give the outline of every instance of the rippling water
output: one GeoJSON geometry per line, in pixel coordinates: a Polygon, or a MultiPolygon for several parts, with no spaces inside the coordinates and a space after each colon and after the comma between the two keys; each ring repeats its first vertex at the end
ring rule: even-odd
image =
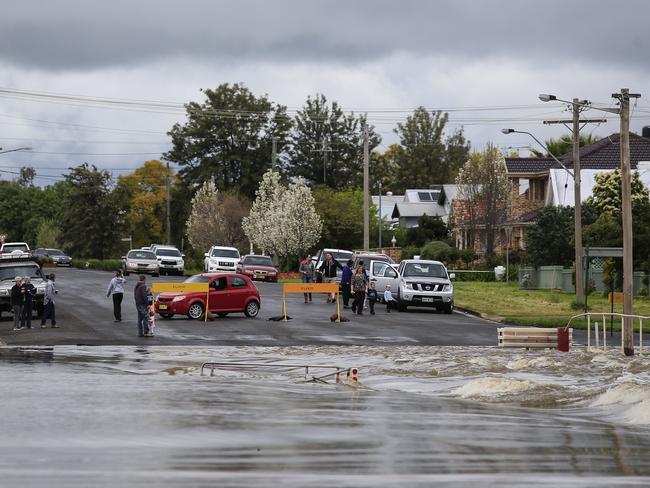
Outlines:
{"type": "Polygon", "coordinates": [[[624,358],[619,351],[599,352],[512,351],[493,348],[443,347],[293,347],[289,348],[59,347],[52,349],[0,348],[0,386],[4,395],[0,412],[0,486],[139,486],[228,487],[251,486],[424,487],[438,483],[447,486],[649,486],[650,482],[650,358],[624,358]],[[359,385],[305,383],[302,370],[216,369],[213,376],[200,376],[200,365],[206,360],[250,362],[262,364],[331,364],[360,368],[359,385]]]}

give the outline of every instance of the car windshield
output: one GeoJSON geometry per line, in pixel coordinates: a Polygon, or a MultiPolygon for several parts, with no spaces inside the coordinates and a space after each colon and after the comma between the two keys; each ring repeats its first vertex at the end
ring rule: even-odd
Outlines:
{"type": "Polygon", "coordinates": [[[176,249],[157,249],[156,251],[156,255],[161,256],[179,257],[181,256],[181,252],[176,249]]]}
{"type": "Polygon", "coordinates": [[[65,255],[62,251],[55,249],[48,249],[47,252],[48,255],[53,256],[61,256],[65,255]]]}
{"type": "Polygon", "coordinates": [[[206,276],[200,275],[193,275],[185,280],[184,282],[187,283],[205,283],[210,281],[210,278],[206,276]]]}
{"type": "Polygon", "coordinates": [[[408,277],[418,277],[441,278],[447,278],[446,272],[443,266],[439,264],[427,263],[409,263],[404,266],[403,276],[408,277]]]}
{"type": "Polygon", "coordinates": [[[153,252],[149,251],[135,250],[137,251],[130,251],[127,256],[127,258],[132,259],[146,259],[155,260],[156,258],[155,254],[153,252]]]}
{"type": "Polygon", "coordinates": [[[22,244],[18,245],[5,245],[2,249],[3,253],[10,253],[17,250],[22,251],[28,251],[28,246],[25,244],[22,244]]]}
{"type": "Polygon", "coordinates": [[[8,267],[0,267],[0,281],[12,281],[17,275],[23,278],[27,277],[34,278],[42,278],[40,269],[37,265],[28,264],[24,265],[20,265],[8,267]]]}
{"type": "Polygon", "coordinates": [[[211,255],[213,257],[235,258],[237,259],[241,256],[237,250],[221,249],[213,249],[211,255]]]}
{"type": "Polygon", "coordinates": [[[272,262],[270,257],[256,256],[251,256],[244,258],[243,263],[243,264],[248,265],[271,266],[273,266],[272,262]]]}

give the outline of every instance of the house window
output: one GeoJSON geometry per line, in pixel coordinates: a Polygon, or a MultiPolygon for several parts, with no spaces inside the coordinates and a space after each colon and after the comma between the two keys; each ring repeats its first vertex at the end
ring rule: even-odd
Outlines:
{"type": "Polygon", "coordinates": [[[530,180],[526,178],[520,178],[519,181],[519,196],[524,196],[529,199],[530,191],[530,180]]]}

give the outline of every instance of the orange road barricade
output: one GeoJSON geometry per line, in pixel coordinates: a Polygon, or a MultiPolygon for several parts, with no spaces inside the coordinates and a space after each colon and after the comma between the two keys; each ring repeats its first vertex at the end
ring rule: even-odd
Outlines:
{"type": "Polygon", "coordinates": [[[286,294],[291,293],[301,294],[308,293],[334,293],[336,296],[336,302],[337,318],[336,322],[340,322],[341,315],[340,314],[339,289],[339,283],[286,283],[283,285],[282,306],[282,310],[283,320],[287,322],[286,294]]]}

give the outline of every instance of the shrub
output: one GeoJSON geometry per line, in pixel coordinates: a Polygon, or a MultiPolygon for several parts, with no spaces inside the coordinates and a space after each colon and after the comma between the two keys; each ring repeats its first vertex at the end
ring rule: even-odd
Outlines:
{"type": "Polygon", "coordinates": [[[73,260],[75,267],[85,269],[90,269],[108,271],[114,271],[122,268],[122,261],[119,259],[107,259],[103,260],[90,258],[90,259],[77,258],[73,260]]]}
{"type": "Polygon", "coordinates": [[[420,247],[410,246],[408,247],[403,247],[401,250],[401,257],[400,257],[402,260],[407,259],[411,259],[416,255],[420,255],[421,251],[420,247]]]}
{"type": "Polygon", "coordinates": [[[449,246],[446,242],[440,241],[430,241],[421,249],[421,258],[426,259],[435,260],[447,263],[457,261],[459,255],[458,250],[449,246]]]}

